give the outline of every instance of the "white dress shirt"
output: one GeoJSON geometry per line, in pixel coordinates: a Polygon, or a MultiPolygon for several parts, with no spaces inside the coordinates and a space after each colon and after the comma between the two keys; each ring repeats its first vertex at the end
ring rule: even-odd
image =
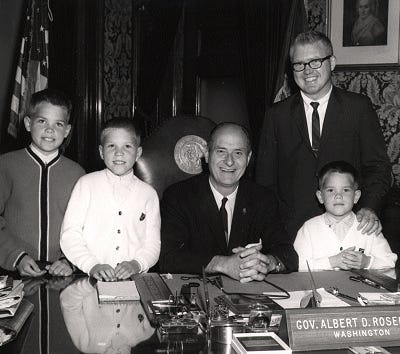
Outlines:
{"type": "Polygon", "coordinates": [[[318,108],[317,108],[319,116],[320,122],[320,136],[322,136],[323,125],[329,99],[332,91],[332,86],[328,93],[319,100],[313,100],[308,97],[301,91],[301,95],[303,99],[305,114],[306,116],[307,126],[310,142],[312,145],[312,118],[313,108],[310,103],[313,102],[318,102],[319,104],[318,108]]]}
{"type": "Polygon", "coordinates": [[[210,180],[209,181],[210,187],[214,196],[214,197],[219,210],[220,209],[222,204],[222,199],[225,197],[228,199],[225,205],[225,208],[227,212],[228,222],[228,239],[230,234],[233,215],[238,187],[229,195],[227,196],[222,195],[222,194],[218,192],[212,184],[210,180]]]}

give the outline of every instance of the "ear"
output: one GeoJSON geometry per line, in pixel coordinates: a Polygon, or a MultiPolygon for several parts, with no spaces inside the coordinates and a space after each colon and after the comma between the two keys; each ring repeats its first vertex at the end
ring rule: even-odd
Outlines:
{"type": "Polygon", "coordinates": [[[332,72],[336,66],[336,57],[333,55],[332,55],[329,60],[330,60],[330,66],[332,72]]]}
{"type": "Polygon", "coordinates": [[[69,124],[66,126],[65,135],[64,133],[64,138],[66,138],[69,134],[71,130],[72,127],[71,124],[69,124]]]}
{"type": "Polygon", "coordinates": [[[361,196],[361,191],[357,189],[355,192],[354,199],[354,204],[356,204],[360,198],[361,196]]]}
{"type": "Polygon", "coordinates": [[[205,163],[206,162],[208,165],[209,155],[209,150],[208,146],[207,146],[204,152],[205,163]]]}
{"type": "Polygon", "coordinates": [[[99,153],[102,160],[104,160],[103,150],[103,146],[101,145],[99,145],[98,149],[99,147],[99,153]]]}
{"type": "Polygon", "coordinates": [[[319,190],[316,191],[316,196],[320,204],[324,204],[324,203],[321,191],[319,190]]]}
{"type": "Polygon", "coordinates": [[[137,149],[136,161],[142,156],[142,148],[140,145],[137,149]]]}
{"type": "Polygon", "coordinates": [[[31,129],[30,124],[31,126],[31,120],[29,116],[25,116],[24,119],[24,124],[25,128],[29,133],[31,129]]]}
{"type": "Polygon", "coordinates": [[[246,166],[248,166],[252,155],[252,151],[251,150],[247,157],[247,162],[246,166]]]}

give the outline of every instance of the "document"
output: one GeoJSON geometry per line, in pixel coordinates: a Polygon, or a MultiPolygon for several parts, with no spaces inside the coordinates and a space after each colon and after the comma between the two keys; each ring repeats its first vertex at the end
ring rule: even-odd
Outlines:
{"type": "MultiPolygon", "coordinates": [[[[282,307],[286,309],[295,308],[301,308],[300,303],[302,298],[312,292],[312,290],[305,290],[303,291],[297,291],[289,292],[291,298],[285,299],[275,299],[273,300],[282,307]]],[[[323,307],[344,307],[351,306],[337,297],[329,293],[323,288],[316,289],[322,298],[320,306],[323,307]]],[[[271,294],[273,293],[268,293],[271,294]]]]}
{"type": "Polygon", "coordinates": [[[362,306],[371,305],[399,305],[400,303],[400,292],[360,292],[358,296],[358,300],[359,302],[362,306]]]}
{"type": "Polygon", "coordinates": [[[29,316],[33,312],[34,305],[27,300],[26,299],[22,299],[19,306],[17,312],[16,310],[15,316],[7,318],[0,319],[0,345],[3,345],[14,339],[18,334],[29,316]]]}
{"type": "Polygon", "coordinates": [[[122,281],[108,282],[98,281],[97,284],[98,299],[100,304],[106,303],[110,303],[130,301],[140,300],[140,296],[136,286],[135,281],[122,281]]]}
{"type": "Polygon", "coordinates": [[[21,280],[14,280],[12,290],[0,291],[0,318],[3,318],[13,316],[17,310],[23,297],[23,289],[24,285],[21,280]]]}

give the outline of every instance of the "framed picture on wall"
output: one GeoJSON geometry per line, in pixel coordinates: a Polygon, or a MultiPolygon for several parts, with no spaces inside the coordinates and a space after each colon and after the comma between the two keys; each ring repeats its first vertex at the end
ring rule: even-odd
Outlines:
{"type": "Polygon", "coordinates": [[[339,67],[344,66],[392,66],[399,64],[399,33],[400,11],[400,0],[329,0],[328,5],[328,32],[334,48],[334,53],[337,59],[337,64],[339,67]]]}

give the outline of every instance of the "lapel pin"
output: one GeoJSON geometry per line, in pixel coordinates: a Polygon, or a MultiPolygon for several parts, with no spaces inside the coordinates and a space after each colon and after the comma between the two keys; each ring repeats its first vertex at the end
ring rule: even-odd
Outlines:
{"type": "Polygon", "coordinates": [[[247,213],[247,209],[245,208],[242,209],[243,215],[245,215],[247,213]]]}

